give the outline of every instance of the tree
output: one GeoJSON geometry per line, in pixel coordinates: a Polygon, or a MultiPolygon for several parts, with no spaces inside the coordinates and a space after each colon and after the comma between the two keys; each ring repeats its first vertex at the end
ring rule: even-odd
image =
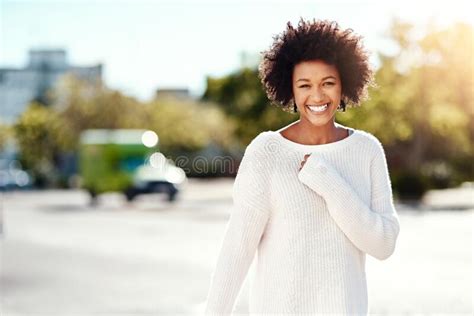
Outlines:
{"type": "Polygon", "coordinates": [[[295,119],[295,116],[285,112],[273,105],[269,102],[263,89],[259,78],[257,69],[244,68],[229,75],[221,78],[207,78],[207,87],[202,99],[218,103],[229,117],[236,122],[236,135],[242,147],[249,143],[255,136],[263,130],[269,130],[287,124],[295,119]]]}
{"type": "Polygon", "coordinates": [[[472,52],[473,32],[472,27],[464,24],[456,24],[445,30],[432,30],[417,40],[412,34],[414,29],[411,25],[394,21],[390,33],[392,39],[399,45],[399,54],[392,56],[380,54],[381,66],[375,75],[378,88],[370,90],[371,99],[364,103],[362,107],[350,110],[339,116],[342,122],[372,132],[386,145],[395,178],[407,174],[412,180],[414,175],[422,182],[429,181],[428,186],[439,187],[458,184],[474,177],[473,163],[474,151],[470,141],[474,135],[473,122],[473,100],[472,79],[473,67],[472,52]]]}
{"type": "Polygon", "coordinates": [[[92,84],[88,82],[82,81],[73,76],[65,76],[55,88],[52,94],[52,106],[66,123],[72,135],[73,147],[77,146],[80,134],[83,130],[91,129],[143,128],[150,123],[148,114],[143,104],[131,97],[124,95],[118,91],[107,88],[103,83],[99,82],[92,84]]]}
{"type": "Polygon", "coordinates": [[[20,154],[20,160],[25,168],[30,169],[38,185],[55,185],[57,180],[56,163],[58,155],[61,151],[68,150],[71,143],[69,130],[66,124],[54,110],[37,103],[31,103],[26,110],[19,118],[13,127],[20,154]]]}
{"type": "Polygon", "coordinates": [[[8,142],[12,137],[12,130],[10,126],[6,125],[0,123],[0,152],[4,150],[8,142]]]}
{"type": "Polygon", "coordinates": [[[153,100],[146,105],[146,110],[149,120],[147,127],[157,132],[160,138],[160,150],[172,156],[192,153],[190,152],[198,151],[213,143],[224,149],[229,149],[233,141],[234,125],[232,121],[226,117],[223,111],[219,109],[216,105],[209,102],[198,102],[191,100],[182,100],[174,98],[163,98],[153,100]]]}

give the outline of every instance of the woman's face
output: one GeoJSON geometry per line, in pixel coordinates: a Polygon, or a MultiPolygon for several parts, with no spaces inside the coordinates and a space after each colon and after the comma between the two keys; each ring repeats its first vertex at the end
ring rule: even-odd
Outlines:
{"type": "Polygon", "coordinates": [[[333,119],[341,100],[342,86],[337,69],[334,65],[330,65],[321,60],[313,60],[299,63],[294,67],[292,80],[293,92],[294,97],[301,119],[309,121],[313,125],[321,126],[326,124],[333,119]]]}

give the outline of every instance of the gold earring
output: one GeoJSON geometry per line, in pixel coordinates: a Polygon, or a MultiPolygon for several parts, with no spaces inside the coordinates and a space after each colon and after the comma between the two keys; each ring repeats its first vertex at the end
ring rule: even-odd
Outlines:
{"type": "Polygon", "coordinates": [[[346,104],[343,99],[342,101],[341,99],[341,102],[338,107],[337,110],[341,112],[345,112],[346,110],[346,104]]]}

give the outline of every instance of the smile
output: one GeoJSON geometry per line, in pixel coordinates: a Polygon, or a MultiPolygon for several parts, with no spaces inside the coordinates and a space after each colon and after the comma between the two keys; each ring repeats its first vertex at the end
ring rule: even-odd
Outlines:
{"type": "Polygon", "coordinates": [[[316,113],[321,113],[327,110],[329,103],[319,106],[308,105],[306,106],[311,112],[316,113]]]}

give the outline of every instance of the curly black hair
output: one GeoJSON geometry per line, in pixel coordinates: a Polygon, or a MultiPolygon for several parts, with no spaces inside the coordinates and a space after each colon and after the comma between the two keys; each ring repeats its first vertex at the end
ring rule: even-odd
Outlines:
{"type": "Polygon", "coordinates": [[[341,30],[337,22],[325,20],[306,21],[301,18],[296,29],[288,21],[286,31],[274,37],[274,41],[269,50],[262,52],[263,58],[259,66],[259,76],[269,99],[284,110],[289,112],[293,111],[294,103],[292,85],[292,76],[295,65],[301,62],[319,59],[331,65],[335,65],[340,75],[342,87],[342,102],[355,107],[368,97],[367,90],[368,86],[376,86],[373,80],[373,71],[369,63],[369,53],[362,47],[362,37],[354,34],[352,29],[341,30]]]}

